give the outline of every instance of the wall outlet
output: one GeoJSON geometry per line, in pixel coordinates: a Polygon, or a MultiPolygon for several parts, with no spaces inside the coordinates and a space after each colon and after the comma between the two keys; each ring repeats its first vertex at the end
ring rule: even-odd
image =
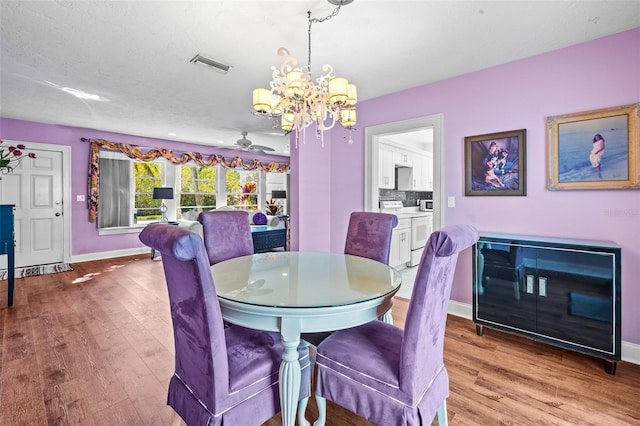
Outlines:
{"type": "Polygon", "coordinates": [[[76,197],[76,201],[79,202],[84,202],[85,200],[85,196],[83,195],[77,195],[76,197]]]}
{"type": "Polygon", "coordinates": [[[448,204],[447,204],[449,208],[455,207],[455,197],[453,196],[449,196],[448,199],[448,204]]]}

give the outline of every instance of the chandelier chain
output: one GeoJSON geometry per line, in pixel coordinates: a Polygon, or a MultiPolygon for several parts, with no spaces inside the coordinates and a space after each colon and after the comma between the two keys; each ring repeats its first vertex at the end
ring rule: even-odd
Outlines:
{"type": "Polygon", "coordinates": [[[323,18],[311,18],[311,11],[308,11],[308,62],[307,64],[310,71],[311,68],[311,28],[313,23],[322,23],[329,20],[334,17],[338,15],[341,7],[340,3],[333,11],[331,14],[323,18]]]}

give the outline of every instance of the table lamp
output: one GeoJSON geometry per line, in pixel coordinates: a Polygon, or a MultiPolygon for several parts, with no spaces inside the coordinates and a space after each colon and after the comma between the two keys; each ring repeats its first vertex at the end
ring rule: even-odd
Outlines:
{"type": "MultiPolygon", "coordinates": [[[[286,190],[273,190],[271,194],[273,200],[274,199],[286,199],[287,197],[286,190]]],[[[289,217],[285,214],[280,214],[279,217],[283,218],[285,217],[289,217]]],[[[279,207],[279,211],[283,210],[284,206],[280,205],[279,207]]],[[[285,228],[287,225],[286,220],[285,222],[285,228]]]]}
{"type": "MultiPolygon", "coordinates": [[[[155,199],[165,200],[174,198],[173,189],[172,187],[153,187],[153,193],[152,198],[155,199]]],[[[168,222],[166,214],[167,210],[166,205],[163,200],[160,207],[161,217],[160,223],[166,223],[168,222]]]]}

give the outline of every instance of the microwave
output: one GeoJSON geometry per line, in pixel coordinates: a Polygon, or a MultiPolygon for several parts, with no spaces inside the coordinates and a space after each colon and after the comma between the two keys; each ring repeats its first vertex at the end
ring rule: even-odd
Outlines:
{"type": "Polygon", "coordinates": [[[433,200],[419,200],[419,210],[422,211],[432,211],[433,209],[433,200]]]}

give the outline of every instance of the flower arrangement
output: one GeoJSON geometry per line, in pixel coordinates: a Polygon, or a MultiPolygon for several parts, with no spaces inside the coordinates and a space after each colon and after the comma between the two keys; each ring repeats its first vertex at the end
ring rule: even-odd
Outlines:
{"type": "MultiPolygon", "coordinates": [[[[20,164],[25,155],[22,151],[27,147],[21,143],[16,146],[8,146],[8,149],[1,145],[4,141],[0,140],[0,173],[5,174],[12,173],[15,168],[20,164]]],[[[36,158],[35,153],[30,153],[25,154],[30,158],[36,158]]]]}
{"type": "Polygon", "coordinates": [[[240,199],[243,204],[249,199],[249,194],[256,192],[257,186],[255,182],[250,182],[244,185],[240,185],[241,194],[240,199]]]}
{"type": "Polygon", "coordinates": [[[278,204],[277,200],[271,199],[266,201],[266,206],[267,214],[272,215],[270,216],[275,216],[280,214],[282,210],[282,206],[278,204]]]}

